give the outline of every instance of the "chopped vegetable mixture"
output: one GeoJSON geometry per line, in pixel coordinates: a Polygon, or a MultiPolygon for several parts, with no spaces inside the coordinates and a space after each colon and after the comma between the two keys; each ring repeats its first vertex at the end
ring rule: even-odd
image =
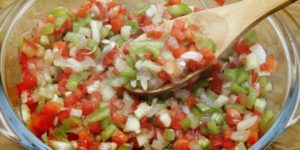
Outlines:
{"type": "MultiPolygon", "coordinates": [[[[190,6],[178,0],[169,0],[165,3],[153,4],[135,12],[129,12],[122,4],[115,0],[87,0],[75,14],[66,8],[60,7],[53,9],[46,18],[38,22],[32,31],[32,36],[22,38],[19,45],[19,61],[22,72],[21,82],[17,86],[21,102],[21,115],[28,128],[39,138],[54,149],[63,150],[129,150],[134,149],[155,150],[170,149],[177,150],[222,149],[231,150],[235,149],[242,150],[250,147],[256,143],[272,124],[276,117],[276,113],[268,105],[265,95],[272,90],[271,74],[276,70],[277,63],[274,54],[267,54],[261,44],[257,43],[255,30],[250,31],[240,40],[235,43],[229,58],[221,60],[216,58],[214,54],[216,47],[213,41],[204,37],[201,32],[201,27],[181,20],[176,20],[170,31],[164,31],[160,26],[164,21],[176,18],[197,11],[201,11],[201,8],[190,6]],[[167,92],[160,95],[143,97],[130,94],[123,87],[129,85],[134,88],[140,88],[144,90],[155,89],[168,83],[178,81],[187,74],[208,66],[213,66],[210,70],[206,71],[199,80],[183,88],[171,92],[167,92]],[[148,37],[144,40],[134,40],[143,34],[148,37]]],[[[221,6],[225,1],[217,1],[221,6]]]]}

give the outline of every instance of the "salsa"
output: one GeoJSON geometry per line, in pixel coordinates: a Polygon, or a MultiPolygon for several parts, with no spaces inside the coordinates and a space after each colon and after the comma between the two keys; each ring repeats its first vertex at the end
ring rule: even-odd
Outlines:
{"type": "MultiPolygon", "coordinates": [[[[271,74],[276,71],[277,63],[274,54],[267,54],[261,44],[257,43],[255,30],[250,31],[241,39],[235,43],[228,58],[224,59],[218,59],[214,56],[215,46],[213,41],[204,37],[201,33],[201,27],[180,20],[176,20],[170,31],[165,31],[159,26],[166,20],[173,19],[197,11],[201,11],[201,8],[189,6],[179,0],[170,0],[164,3],[153,4],[135,12],[129,12],[124,5],[115,0],[87,0],[77,12],[73,13],[66,8],[60,7],[53,9],[45,19],[39,21],[32,31],[31,37],[23,37],[20,42],[19,51],[19,62],[22,72],[21,81],[17,86],[21,102],[21,115],[28,128],[39,138],[54,149],[65,150],[127,150],[136,149],[153,150],[170,149],[177,150],[224,149],[228,150],[249,148],[256,143],[272,124],[276,117],[276,113],[268,105],[265,95],[272,90],[271,74]],[[175,82],[189,73],[210,65],[213,67],[206,71],[200,79],[180,89],[154,96],[141,97],[128,93],[123,87],[127,85],[145,90],[158,88],[169,82],[175,82]],[[141,34],[146,34],[147,40],[135,41],[141,34]]],[[[217,1],[222,5],[225,1],[217,1]]]]}

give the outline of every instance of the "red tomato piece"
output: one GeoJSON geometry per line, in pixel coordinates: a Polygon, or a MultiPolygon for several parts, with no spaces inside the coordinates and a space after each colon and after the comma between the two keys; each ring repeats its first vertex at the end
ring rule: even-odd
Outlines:
{"type": "Polygon", "coordinates": [[[77,141],[79,137],[77,134],[71,133],[67,133],[67,139],[70,141],[77,141]]]}
{"type": "Polygon", "coordinates": [[[216,2],[219,6],[223,6],[225,2],[225,0],[215,0],[216,2]]]}
{"type": "Polygon", "coordinates": [[[272,54],[268,56],[266,63],[262,64],[260,67],[261,70],[263,71],[274,72],[277,68],[277,62],[274,55],[272,54]]]}
{"type": "Polygon", "coordinates": [[[52,126],[53,128],[53,119],[46,116],[46,115],[38,113],[32,113],[31,116],[30,122],[31,120],[30,126],[33,132],[38,136],[39,136],[43,133],[48,131],[52,126]]]}
{"type": "Polygon", "coordinates": [[[119,17],[115,17],[115,18],[110,19],[110,23],[112,27],[112,31],[115,32],[119,32],[124,25],[124,21],[120,18],[119,17]]]}
{"type": "Polygon", "coordinates": [[[82,5],[78,12],[76,14],[77,17],[83,18],[87,15],[91,8],[91,3],[89,2],[87,2],[83,5],[82,5]]]}
{"type": "Polygon", "coordinates": [[[181,2],[181,0],[168,0],[168,1],[165,5],[165,6],[169,6],[177,4],[180,4],[181,2]]]}
{"type": "Polygon", "coordinates": [[[112,122],[118,126],[123,127],[124,126],[126,122],[128,117],[122,114],[120,114],[116,112],[111,114],[111,118],[112,122]]]}
{"type": "Polygon", "coordinates": [[[243,54],[247,54],[251,53],[250,49],[250,45],[246,44],[244,41],[240,41],[236,43],[235,43],[233,47],[233,50],[239,55],[243,54]]]}
{"type": "Polygon", "coordinates": [[[69,50],[68,43],[63,41],[58,41],[52,44],[52,48],[56,48],[59,49],[61,55],[65,58],[69,57],[69,50]]]}
{"type": "Polygon", "coordinates": [[[83,100],[82,103],[82,107],[83,115],[88,115],[96,110],[98,107],[99,102],[97,102],[90,100],[83,100]]]}
{"type": "Polygon", "coordinates": [[[84,150],[90,149],[94,143],[94,139],[92,135],[89,131],[90,130],[84,129],[82,130],[78,133],[78,135],[79,137],[77,141],[78,146],[77,149],[84,150]]]}
{"type": "Polygon", "coordinates": [[[198,141],[201,137],[201,135],[200,130],[196,129],[194,130],[189,130],[185,133],[184,137],[186,137],[189,141],[196,140],[198,141]]]}
{"type": "Polygon", "coordinates": [[[163,32],[159,31],[151,31],[147,32],[147,37],[154,39],[159,39],[163,36],[163,32]]]}
{"type": "Polygon", "coordinates": [[[158,77],[159,77],[165,80],[170,81],[172,80],[172,77],[165,71],[163,70],[158,73],[158,77]]]}
{"type": "Polygon", "coordinates": [[[170,35],[176,38],[176,39],[180,41],[184,41],[186,37],[186,33],[185,33],[186,31],[185,26],[185,22],[180,20],[175,20],[173,24],[173,25],[170,35]]]}
{"type": "Polygon", "coordinates": [[[99,121],[95,121],[97,122],[90,123],[88,124],[88,128],[92,133],[96,134],[100,134],[102,129],[101,128],[101,122],[99,121]]]}
{"type": "Polygon", "coordinates": [[[114,48],[106,54],[105,55],[102,61],[102,63],[104,67],[105,68],[106,68],[114,62],[114,60],[118,53],[118,50],[115,48],[114,48]]]}
{"type": "Polygon", "coordinates": [[[31,99],[29,99],[26,104],[28,104],[26,105],[30,108],[31,112],[35,112],[36,108],[38,104],[38,102],[36,102],[31,99]]]}
{"type": "Polygon", "coordinates": [[[117,130],[119,131],[114,132],[114,134],[112,136],[112,141],[116,143],[118,146],[122,146],[124,144],[128,141],[128,136],[121,131],[117,130]]]}
{"type": "Polygon", "coordinates": [[[60,110],[62,106],[60,104],[55,102],[49,101],[50,102],[46,102],[43,106],[40,111],[40,113],[45,115],[50,118],[53,118],[60,110]]]}
{"type": "Polygon", "coordinates": [[[212,147],[216,148],[219,147],[223,146],[224,142],[224,140],[222,136],[211,136],[213,135],[209,136],[209,140],[211,141],[212,147]]]}
{"type": "Polygon", "coordinates": [[[257,72],[253,71],[252,72],[252,84],[254,84],[257,80],[259,76],[259,74],[257,72]]]}
{"type": "Polygon", "coordinates": [[[92,58],[95,56],[91,53],[89,53],[90,51],[86,49],[81,49],[83,50],[78,50],[76,53],[76,60],[80,61],[80,62],[84,60],[84,56],[85,57],[87,56],[92,58]]]}
{"type": "Polygon", "coordinates": [[[189,149],[190,141],[184,138],[181,138],[177,139],[173,145],[173,150],[188,150],[189,149]]]}
{"type": "Polygon", "coordinates": [[[57,115],[57,123],[59,124],[65,119],[69,118],[70,114],[70,109],[68,109],[60,111],[57,115]]]}
{"type": "Polygon", "coordinates": [[[242,117],[241,115],[236,109],[230,108],[231,109],[227,109],[226,112],[225,116],[227,123],[231,125],[235,125],[244,119],[242,117]]]}
{"type": "Polygon", "coordinates": [[[173,117],[172,115],[172,119],[171,128],[172,128],[176,130],[182,129],[182,127],[181,122],[186,118],[186,114],[184,112],[178,111],[178,113],[177,111],[173,117]]]}
{"type": "Polygon", "coordinates": [[[213,78],[210,82],[209,87],[212,91],[218,94],[221,94],[222,93],[222,89],[223,83],[224,82],[222,78],[217,75],[214,77],[213,78]]]}
{"type": "Polygon", "coordinates": [[[190,95],[186,100],[187,105],[191,108],[192,107],[196,105],[197,101],[196,97],[195,97],[192,95],[190,95]]]}

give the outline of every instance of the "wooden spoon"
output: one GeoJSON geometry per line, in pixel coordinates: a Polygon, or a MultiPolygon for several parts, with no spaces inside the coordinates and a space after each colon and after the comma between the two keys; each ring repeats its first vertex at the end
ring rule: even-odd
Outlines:
{"type": "MultiPolygon", "coordinates": [[[[298,0],[244,0],[239,2],[225,6],[211,9],[209,9],[194,13],[178,18],[177,19],[183,20],[189,23],[196,24],[200,26],[203,32],[204,36],[211,39],[215,42],[217,50],[214,56],[218,57],[234,43],[238,38],[263,19],[273,13],[291,4],[298,0]]],[[[134,89],[128,86],[126,88],[129,92],[140,95],[150,95],[157,94],[184,86],[192,79],[199,77],[199,74],[206,69],[201,69],[190,74],[176,83],[171,83],[163,86],[157,89],[145,91],[141,89],[134,89]]],[[[166,32],[170,31],[173,25],[174,19],[169,21],[165,22],[161,25],[166,32]]],[[[146,35],[141,35],[136,41],[146,40],[146,35]]]]}

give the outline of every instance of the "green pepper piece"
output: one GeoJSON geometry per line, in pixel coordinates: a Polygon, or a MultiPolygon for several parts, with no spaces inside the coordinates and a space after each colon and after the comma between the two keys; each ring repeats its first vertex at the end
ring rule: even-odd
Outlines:
{"type": "Polygon", "coordinates": [[[49,46],[50,44],[50,42],[48,36],[42,35],[40,38],[40,44],[44,46],[49,46]]]}
{"type": "Polygon", "coordinates": [[[171,15],[176,16],[180,16],[192,13],[193,11],[187,4],[183,3],[174,5],[168,7],[167,10],[171,15]]]}
{"type": "Polygon", "coordinates": [[[238,69],[236,69],[226,68],[224,71],[225,79],[229,81],[234,82],[237,80],[238,74],[238,69]]]}
{"type": "Polygon", "coordinates": [[[137,72],[134,70],[130,69],[130,70],[121,71],[120,74],[121,76],[129,80],[134,79],[136,78],[137,72]]]}
{"type": "Polygon", "coordinates": [[[165,129],[164,134],[164,139],[167,141],[174,141],[175,137],[175,133],[173,129],[165,129]]]}
{"type": "Polygon", "coordinates": [[[54,25],[49,23],[46,24],[42,27],[41,32],[43,35],[49,35],[53,33],[54,31],[54,25]]]}
{"type": "Polygon", "coordinates": [[[56,139],[61,141],[66,140],[67,140],[67,136],[65,132],[66,131],[61,128],[56,128],[52,133],[52,134],[56,139]]]}
{"type": "Polygon", "coordinates": [[[223,116],[219,113],[213,113],[211,119],[216,122],[216,123],[220,125],[221,124],[223,124],[225,120],[223,116]]]}
{"type": "Polygon", "coordinates": [[[227,104],[225,105],[225,109],[229,109],[232,108],[238,111],[238,112],[243,114],[244,112],[245,114],[245,106],[244,106],[240,104],[234,104],[236,103],[232,104],[227,104]]]}
{"type": "Polygon", "coordinates": [[[207,90],[207,93],[208,97],[212,99],[212,100],[216,100],[218,97],[218,95],[214,92],[210,90],[207,90]]]}
{"type": "Polygon", "coordinates": [[[154,57],[159,57],[160,55],[160,51],[163,47],[164,46],[164,42],[162,41],[154,41],[149,40],[147,41],[140,41],[132,42],[131,46],[129,48],[130,54],[134,59],[136,55],[139,55],[144,53],[144,51],[149,50],[151,51],[154,57]]]}
{"type": "Polygon", "coordinates": [[[110,125],[111,121],[110,123],[110,119],[111,118],[107,117],[101,120],[101,128],[104,129],[106,128],[110,125]]]}
{"type": "Polygon", "coordinates": [[[58,8],[54,8],[54,9],[50,11],[50,14],[57,17],[65,16],[69,16],[71,14],[69,10],[70,9],[68,9],[64,7],[56,7],[58,8]]]}
{"type": "Polygon", "coordinates": [[[189,117],[186,117],[181,123],[181,125],[184,130],[188,130],[191,126],[191,121],[189,117]]]}
{"type": "Polygon", "coordinates": [[[101,136],[103,141],[105,141],[109,139],[113,134],[114,132],[118,130],[118,128],[113,124],[111,124],[101,132],[101,136]]]}
{"type": "Polygon", "coordinates": [[[248,44],[251,45],[256,43],[257,37],[255,30],[252,30],[248,32],[243,36],[243,40],[248,44]]]}
{"type": "Polygon", "coordinates": [[[207,105],[203,103],[199,103],[195,105],[202,111],[200,112],[202,112],[206,114],[207,112],[208,114],[211,108],[207,105]]]}
{"type": "Polygon", "coordinates": [[[240,86],[235,83],[231,83],[230,88],[230,89],[234,94],[247,93],[247,90],[244,88],[240,86]]]}
{"type": "Polygon", "coordinates": [[[212,39],[206,39],[208,40],[198,42],[196,43],[196,47],[199,49],[205,47],[206,47],[212,51],[213,53],[216,52],[216,46],[212,39]]]}
{"type": "Polygon", "coordinates": [[[135,13],[137,16],[142,16],[140,15],[146,14],[144,13],[148,10],[149,6],[147,6],[139,10],[135,13]]]}
{"type": "Polygon", "coordinates": [[[134,57],[132,57],[128,55],[129,56],[126,56],[125,60],[126,58],[126,62],[131,68],[135,68],[135,60],[132,58],[134,57]]]}
{"type": "Polygon", "coordinates": [[[76,89],[79,83],[81,78],[78,76],[74,74],[70,75],[70,76],[67,82],[66,86],[67,90],[68,90],[72,91],[76,89]]]}
{"type": "Polygon", "coordinates": [[[274,116],[274,115],[273,111],[269,110],[265,111],[265,112],[262,117],[262,120],[260,122],[260,127],[263,133],[265,133],[269,128],[272,124],[274,116]]]}
{"type": "Polygon", "coordinates": [[[67,17],[63,16],[59,16],[61,17],[57,17],[55,20],[54,24],[54,28],[55,30],[59,30],[63,25],[67,19],[67,17]]]}
{"type": "Polygon", "coordinates": [[[89,123],[102,120],[110,116],[110,110],[108,106],[104,107],[98,109],[92,113],[87,116],[86,121],[89,123]]]}
{"type": "Polygon", "coordinates": [[[120,150],[131,150],[131,147],[130,147],[126,145],[122,145],[122,146],[117,149],[120,150]]]}
{"type": "Polygon", "coordinates": [[[213,121],[209,121],[207,124],[208,129],[211,134],[215,135],[219,135],[220,131],[218,126],[217,126],[216,122],[212,120],[213,121]]]}
{"type": "Polygon", "coordinates": [[[74,125],[74,123],[80,126],[82,125],[82,120],[78,118],[74,117],[70,117],[66,119],[65,118],[62,122],[62,126],[60,127],[64,130],[69,130],[71,127],[73,123],[74,125]]]}
{"type": "Polygon", "coordinates": [[[250,87],[249,92],[246,103],[246,107],[249,109],[252,109],[258,96],[258,93],[254,88],[250,87]]]}
{"type": "Polygon", "coordinates": [[[200,140],[199,138],[198,144],[199,144],[201,148],[206,149],[208,149],[210,146],[210,140],[204,137],[203,136],[200,140]]]}
{"type": "Polygon", "coordinates": [[[203,115],[200,109],[196,106],[194,106],[191,110],[192,114],[199,120],[201,120],[203,116],[203,115]]]}
{"type": "Polygon", "coordinates": [[[246,70],[242,69],[239,69],[238,71],[238,75],[235,81],[235,83],[237,83],[239,85],[243,83],[249,78],[249,74],[246,70]]]}

